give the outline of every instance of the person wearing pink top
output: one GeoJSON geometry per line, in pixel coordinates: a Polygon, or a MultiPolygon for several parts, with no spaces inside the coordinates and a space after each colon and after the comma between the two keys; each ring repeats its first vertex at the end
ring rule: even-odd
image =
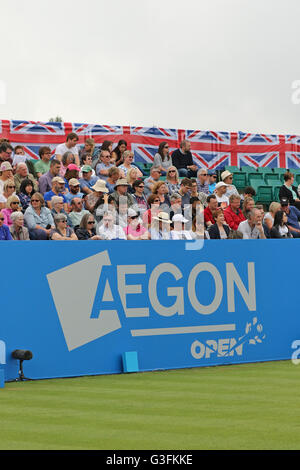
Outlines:
{"type": "Polygon", "coordinates": [[[4,217],[4,224],[10,227],[13,223],[10,217],[13,212],[21,210],[20,201],[17,195],[12,195],[8,197],[6,204],[6,208],[1,210],[4,217]]]}
{"type": "Polygon", "coordinates": [[[128,211],[128,223],[127,227],[124,227],[123,229],[127,237],[127,240],[145,240],[149,239],[149,236],[148,231],[145,227],[141,222],[138,212],[131,208],[129,208],[128,211]]]}

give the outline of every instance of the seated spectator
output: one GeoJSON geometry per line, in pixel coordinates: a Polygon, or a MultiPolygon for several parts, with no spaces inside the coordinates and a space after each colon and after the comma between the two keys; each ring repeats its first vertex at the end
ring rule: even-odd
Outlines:
{"type": "Polygon", "coordinates": [[[12,161],[13,149],[12,145],[7,140],[5,143],[3,140],[0,146],[0,166],[3,162],[7,162],[11,164],[9,165],[12,165],[12,161]]]}
{"type": "Polygon", "coordinates": [[[101,179],[106,181],[108,177],[108,172],[110,168],[114,166],[110,161],[111,157],[110,151],[106,150],[101,150],[99,157],[98,163],[96,164],[95,171],[97,176],[101,179]]]}
{"type": "Polygon", "coordinates": [[[132,195],[127,192],[128,184],[126,179],[125,179],[120,178],[116,183],[114,192],[111,195],[115,201],[115,202],[118,207],[120,197],[123,197],[124,200],[127,199],[127,204],[128,208],[132,206],[134,203],[134,199],[132,195]]]}
{"type": "Polygon", "coordinates": [[[228,239],[230,231],[230,227],[226,224],[223,210],[220,208],[218,209],[217,209],[215,217],[216,223],[212,225],[208,228],[210,239],[228,239]]]}
{"type": "Polygon", "coordinates": [[[14,180],[16,188],[17,195],[20,191],[21,183],[26,179],[27,179],[31,180],[35,193],[38,189],[38,184],[34,177],[29,172],[26,163],[22,162],[16,165],[16,172],[14,176],[14,180]]]}
{"type": "Polygon", "coordinates": [[[139,182],[143,182],[143,181],[140,177],[139,179],[137,169],[135,166],[128,171],[126,179],[128,183],[128,192],[132,194],[136,191],[133,188],[133,183],[137,180],[141,181],[139,182]]]}
{"type": "Polygon", "coordinates": [[[166,178],[165,182],[167,185],[169,193],[170,197],[172,193],[177,192],[179,191],[180,187],[180,182],[177,168],[174,166],[170,166],[167,171],[166,176],[166,178]]]}
{"type": "Polygon", "coordinates": [[[115,185],[118,179],[120,179],[120,170],[116,167],[114,166],[110,168],[108,172],[108,177],[106,181],[106,185],[109,191],[109,193],[112,193],[115,189],[115,185]]]}
{"type": "Polygon", "coordinates": [[[61,214],[65,215],[67,218],[67,222],[69,224],[67,225],[72,227],[72,223],[67,212],[65,211],[64,206],[64,202],[63,197],[59,196],[52,196],[51,203],[51,212],[54,220],[56,215],[61,214]]]}
{"type": "Polygon", "coordinates": [[[38,179],[43,175],[50,171],[51,150],[50,147],[44,146],[43,146],[39,148],[39,153],[40,159],[34,162],[34,170],[38,179]]]}
{"type": "Polygon", "coordinates": [[[127,143],[125,140],[121,139],[118,143],[116,147],[112,150],[111,157],[111,161],[114,165],[118,167],[119,165],[123,164],[124,160],[123,154],[127,149],[127,143]]]}
{"type": "Polygon", "coordinates": [[[182,214],[186,216],[186,218],[191,215],[191,211],[190,204],[184,208],[182,206],[182,198],[180,194],[176,192],[177,193],[173,193],[170,197],[170,205],[171,203],[170,212],[170,217],[171,221],[173,217],[176,214],[182,214]]]}
{"type": "Polygon", "coordinates": [[[12,225],[11,214],[16,211],[21,211],[20,201],[17,195],[12,195],[8,197],[6,204],[6,208],[2,209],[2,213],[4,216],[4,224],[8,226],[9,227],[12,225]]]}
{"type": "Polygon", "coordinates": [[[138,209],[139,213],[143,216],[144,212],[148,210],[149,207],[148,204],[146,197],[144,193],[144,182],[141,180],[135,180],[133,183],[132,187],[134,192],[132,194],[134,202],[134,207],[138,209]]]}
{"type": "Polygon", "coordinates": [[[143,218],[143,222],[146,228],[150,228],[151,225],[154,217],[157,216],[160,211],[160,201],[158,196],[154,194],[152,194],[148,197],[147,202],[149,209],[148,209],[143,213],[142,218],[143,218]]]}
{"type": "Polygon", "coordinates": [[[154,217],[153,218],[150,230],[150,238],[153,240],[170,240],[171,238],[171,231],[170,229],[171,221],[169,217],[169,214],[165,212],[160,212],[154,217]]]}
{"type": "Polygon", "coordinates": [[[277,211],[281,209],[281,204],[277,202],[271,202],[271,204],[269,206],[269,212],[266,213],[264,217],[263,221],[270,231],[273,226],[274,222],[275,215],[277,211]]]}
{"type": "Polygon", "coordinates": [[[154,157],[153,164],[156,167],[160,169],[162,175],[166,175],[167,171],[172,165],[172,159],[169,153],[169,146],[167,142],[161,142],[159,145],[158,150],[154,157]]]}
{"type": "Polygon", "coordinates": [[[4,209],[6,206],[7,199],[12,195],[15,194],[15,184],[13,179],[11,179],[5,181],[3,190],[3,194],[0,194],[0,209],[4,209]]]}
{"type": "Polygon", "coordinates": [[[104,140],[101,146],[101,150],[104,151],[109,151],[110,155],[110,161],[111,163],[115,164],[114,157],[113,159],[112,154],[113,142],[109,140],[104,140]]]}
{"type": "Polygon", "coordinates": [[[150,176],[146,178],[145,178],[144,182],[145,186],[144,191],[147,198],[152,192],[153,187],[155,183],[156,183],[160,180],[161,172],[159,168],[160,167],[156,167],[152,166],[150,170],[150,176]]]}
{"type": "Polygon", "coordinates": [[[0,241],[3,240],[13,240],[8,226],[4,224],[4,221],[5,219],[3,214],[1,210],[0,212],[0,241]]]}
{"type": "Polygon", "coordinates": [[[215,194],[212,194],[207,197],[207,206],[204,210],[204,221],[207,228],[211,225],[215,224],[216,222],[213,214],[215,213],[218,207],[218,202],[215,194]]]}
{"type": "Polygon", "coordinates": [[[225,195],[229,198],[231,194],[239,195],[237,188],[233,184],[233,174],[231,173],[227,170],[225,170],[225,171],[221,173],[221,179],[227,186],[225,195]]]}
{"type": "Polygon", "coordinates": [[[224,209],[229,205],[229,199],[226,195],[227,188],[227,184],[226,184],[222,181],[217,183],[215,189],[215,193],[218,204],[218,206],[224,209]]]}
{"type": "Polygon", "coordinates": [[[256,196],[256,192],[254,188],[250,186],[246,187],[245,187],[242,195],[241,196],[241,210],[244,200],[248,197],[252,198],[254,200],[253,198],[256,196]]]}
{"type": "Polygon", "coordinates": [[[16,211],[11,214],[10,218],[12,223],[9,228],[13,240],[29,240],[29,234],[28,230],[24,225],[24,215],[21,211],[16,211]]]}
{"type": "Polygon", "coordinates": [[[70,204],[71,200],[76,197],[77,198],[82,198],[85,196],[83,192],[80,192],[80,184],[78,180],[74,178],[71,178],[69,181],[69,192],[65,194],[65,198],[67,203],[70,204]]]}
{"type": "Polygon", "coordinates": [[[107,203],[108,197],[108,190],[107,188],[104,180],[98,179],[95,184],[92,188],[93,192],[85,196],[84,199],[85,208],[91,212],[92,213],[101,205],[107,203]]]}
{"type": "Polygon", "coordinates": [[[57,176],[53,178],[51,182],[52,186],[51,190],[47,192],[44,194],[44,198],[46,205],[50,210],[52,209],[51,202],[53,196],[59,196],[63,198],[64,205],[64,209],[67,210],[67,200],[64,194],[65,188],[65,183],[64,179],[59,176],[57,176]]]}
{"type": "Polygon", "coordinates": [[[284,175],[284,183],[281,187],[279,191],[279,199],[286,198],[288,198],[289,203],[291,206],[295,206],[299,211],[300,209],[300,200],[297,191],[297,187],[293,186],[294,180],[294,175],[290,172],[286,172],[284,175]]]}
{"type": "Polygon", "coordinates": [[[66,151],[62,156],[60,171],[59,176],[62,176],[60,177],[64,178],[67,170],[67,167],[71,164],[75,164],[75,158],[74,154],[70,151],[66,151]]]}
{"type": "Polygon", "coordinates": [[[79,149],[77,145],[79,139],[77,134],[73,132],[72,132],[68,134],[66,138],[66,142],[58,145],[55,150],[55,159],[61,162],[62,158],[62,155],[66,152],[71,151],[74,155],[75,159],[75,163],[78,167],[80,165],[79,156],[79,149]]]}
{"type": "Polygon", "coordinates": [[[281,199],[280,204],[281,202],[281,208],[287,215],[287,225],[294,239],[295,238],[300,238],[300,228],[299,224],[300,218],[300,211],[294,206],[289,204],[289,199],[285,197],[281,199]]]}
{"type": "Polygon", "coordinates": [[[93,138],[87,138],[83,146],[81,146],[79,150],[79,154],[80,162],[84,164],[88,164],[92,166],[93,162],[97,162],[98,158],[99,158],[100,148],[95,146],[95,142],[93,138]],[[83,163],[85,159],[88,156],[90,156],[92,160],[90,163],[83,163]]]}
{"type": "Polygon", "coordinates": [[[190,197],[194,199],[198,199],[201,203],[201,204],[206,206],[207,204],[207,196],[209,195],[203,192],[198,192],[198,185],[196,180],[195,179],[191,179],[191,186],[190,197]]]}
{"type": "Polygon", "coordinates": [[[209,186],[207,180],[207,178],[208,174],[206,169],[202,168],[200,168],[197,173],[197,182],[196,180],[198,191],[199,193],[203,193],[207,195],[209,195],[209,186]]]}
{"type": "Polygon", "coordinates": [[[127,227],[124,227],[123,229],[127,238],[127,240],[146,240],[149,238],[149,234],[147,229],[146,229],[144,225],[141,224],[141,220],[138,212],[131,208],[129,208],[128,211],[128,223],[127,227]]]}
{"type": "Polygon", "coordinates": [[[198,176],[197,175],[198,166],[194,163],[192,155],[190,150],[191,148],[191,144],[188,140],[183,140],[180,144],[180,148],[176,150],[172,153],[172,163],[177,169],[180,176],[189,178],[198,176]]]}
{"type": "Polygon", "coordinates": [[[112,240],[121,239],[126,240],[126,236],[121,226],[115,224],[114,221],[114,214],[110,212],[106,212],[103,216],[102,222],[98,225],[97,230],[98,235],[99,235],[102,240],[112,240]]]}
{"type": "Polygon", "coordinates": [[[73,199],[72,199],[70,204],[71,206],[71,210],[68,215],[68,219],[70,220],[70,224],[69,225],[74,228],[74,227],[79,226],[83,216],[90,213],[89,211],[83,208],[83,200],[79,198],[75,198],[73,199]]]}
{"type": "Polygon", "coordinates": [[[209,193],[212,194],[214,193],[215,188],[217,180],[217,172],[214,170],[209,170],[208,173],[209,178],[208,179],[209,189],[209,193]]]}
{"type": "Polygon", "coordinates": [[[265,214],[263,205],[261,204],[259,204],[254,207],[259,210],[260,210],[261,215],[262,219],[262,224],[264,231],[265,235],[267,239],[270,238],[270,231],[268,227],[264,222],[264,218],[265,214]]]}
{"type": "Polygon", "coordinates": [[[78,239],[73,229],[67,225],[67,217],[65,214],[59,213],[54,216],[54,218],[55,228],[51,231],[50,235],[50,239],[53,240],[78,240],[78,239]]]}
{"type": "Polygon", "coordinates": [[[262,223],[262,218],[260,210],[253,208],[247,215],[247,220],[240,223],[238,229],[243,235],[243,239],[266,239],[262,223]]]}
{"type": "Polygon", "coordinates": [[[228,226],[233,230],[237,230],[240,223],[246,219],[240,208],[240,196],[236,194],[233,193],[229,198],[229,206],[224,210],[224,214],[225,220],[228,226]]]}
{"type": "Polygon", "coordinates": [[[193,231],[189,230],[187,230],[185,225],[190,221],[181,214],[175,214],[172,218],[173,225],[173,229],[171,233],[171,236],[172,240],[192,240],[194,239],[194,235],[193,231]]]}
{"type": "Polygon", "coordinates": [[[129,170],[134,167],[137,169],[137,178],[141,178],[143,175],[139,168],[134,165],[133,166],[134,154],[132,151],[128,150],[126,150],[123,155],[124,162],[119,167],[119,168],[121,172],[121,178],[122,176],[122,171],[125,179],[129,170]]]}
{"type": "Polygon", "coordinates": [[[242,211],[245,218],[246,220],[250,211],[251,212],[253,209],[255,205],[254,199],[251,197],[245,197],[243,204],[243,206],[242,211]]]}
{"type": "Polygon", "coordinates": [[[3,162],[0,167],[0,194],[3,194],[4,190],[4,183],[8,180],[14,179],[13,178],[13,169],[10,163],[8,162],[3,162]]]}
{"type": "MultiPolygon", "coordinates": [[[[82,158],[81,162],[82,162],[80,169],[79,177],[82,178],[82,169],[84,166],[88,166],[92,168],[92,175],[90,176],[95,177],[96,175],[94,168],[93,170],[92,163],[93,165],[92,156],[89,154],[85,154],[82,158]]],[[[97,162],[95,163],[98,163],[98,159],[97,162]]]]}
{"type": "Polygon", "coordinates": [[[192,187],[192,183],[191,179],[187,178],[184,178],[181,180],[180,187],[178,192],[179,196],[180,194],[182,207],[184,210],[185,206],[189,206],[190,202],[190,197],[192,187]]]}
{"type": "Polygon", "coordinates": [[[93,193],[93,186],[95,185],[99,178],[96,176],[92,177],[92,172],[93,170],[91,166],[86,165],[81,168],[82,176],[79,180],[81,190],[85,195],[93,193]]]}
{"type": "Polygon", "coordinates": [[[79,227],[75,229],[76,237],[77,235],[78,240],[101,240],[100,236],[96,234],[95,224],[95,220],[93,215],[89,213],[83,215],[79,227]]]}
{"type": "Polygon", "coordinates": [[[30,203],[31,197],[35,191],[34,190],[32,181],[30,179],[26,179],[24,180],[23,180],[20,187],[20,191],[18,195],[19,199],[20,199],[20,203],[22,207],[22,211],[25,212],[30,203]]]}
{"type": "Polygon", "coordinates": [[[14,171],[19,162],[20,163],[25,163],[27,159],[27,157],[25,154],[24,148],[22,145],[18,145],[14,148],[12,165],[14,171]]]}
{"type": "Polygon", "coordinates": [[[24,215],[25,223],[29,231],[29,235],[31,240],[46,240],[50,237],[51,229],[55,229],[53,217],[50,210],[45,206],[45,202],[42,194],[37,192],[32,195],[31,199],[31,203],[26,210],[24,215]]]}
{"type": "Polygon", "coordinates": [[[51,191],[52,187],[52,179],[59,176],[60,168],[61,164],[59,160],[53,159],[50,164],[50,168],[48,172],[44,173],[39,179],[39,191],[42,195],[46,193],[47,192],[51,191]]]}
{"type": "Polygon", "coordinates": [[[76,164],[69,164],[66,170],[65,177],[64,176],[65,186],[68,191],[69,189],[69,181],[72,179],[79,179],[79,175],[80,169],[76,164]]]}
{"type": "Polygon", "coordinates": [[[197,216],[193,218],[192,225],[192,230],[194,235],[194,239],[210,239],[209,232],[205,229],[204,218],[204,209],[202,217],[197,216]]]}
{"type": "Polygon", "coordinates": [[[270,238],[293,238],[293,236],[287,224],[288,220],[288,218],[286,212],[282,210],[278,210],[275,215],[274,219],[274,223],[273,226],[270,231],[270,238]]]}
{"type": "Polygon", "coordinates": [[[167,205],[169,208],[171,205],[170,200],[168,194],[168,190],[167,186],[164,181],[159,181],[153,185],[152,192],[155,195],[157,195],[160,201],[160,205],[161,209],[165,210],[167,205]]]}

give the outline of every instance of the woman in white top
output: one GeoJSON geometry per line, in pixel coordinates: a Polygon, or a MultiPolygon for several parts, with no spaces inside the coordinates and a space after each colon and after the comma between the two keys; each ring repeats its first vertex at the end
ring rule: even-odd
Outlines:
{"type": "Polygon", "coordinates": [[[269,212],[266,213],[264,217],[263,222],[264,222],[270,231],[273,226],[274,224],[275,213],[281,209],[281,204],[277,202],[272,202],[269,207],[269,212]]]}
{"type": "Polygon", "coordinates": [[[172,165],[172,159],[169,153],[169,146],[167,142],[161,142],[158,147],[158,151],[155,155],[153,164],[155,167],[159,167],[160,171],[161,171],[162,175],[166,175],[167,171],[172,165]]]}
{"type": "Polygon", "coordinates": [[[134,167],[135,168],[137,169],[137,177],[140,178],[144,175],[142,173],[136,166],[132,165],[132,163],[134,159],[134,154],[132,151],[128,150],[126,150],[123,154],[124,163],[118,167],[121,172],[123,172],[124,176],[127,177],[127,174],[130,169],[134,167]]]}

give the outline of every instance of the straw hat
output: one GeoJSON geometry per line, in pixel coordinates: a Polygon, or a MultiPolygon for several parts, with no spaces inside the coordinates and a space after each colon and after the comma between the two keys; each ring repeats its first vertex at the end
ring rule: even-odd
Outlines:
{"type": "Polygon", "coordinates": [[[153,218],[155,220],[163,222],[170,224],[171,224],[170,217],[169,219],[169,214],[165,212],[159,212],[158,215],[153,218]]]}

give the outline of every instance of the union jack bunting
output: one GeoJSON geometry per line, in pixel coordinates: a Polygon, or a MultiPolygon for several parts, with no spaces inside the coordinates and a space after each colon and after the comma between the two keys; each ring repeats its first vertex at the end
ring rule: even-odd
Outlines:
{"type": "Polygon", "coordinates": [[[66,135],[71,132],[76,132],[79,137],[79,145],[84,143],[87,138],[93,138],[99,147],[104,140],[111,140],[115,146],[120,139],[127,140],[128,148],[134,151],[135,161],[151,163],[161,141],[167,141],[171,152],[177,148],[184,138],[191,142],[191,149],[195,163],[200,167],[207,169],[222,169],[227,165],[235,166],[269,167],[300,168],[300,136],[289,135],[254,134],[242,132],[227,132],[192,130],[171,129],[152,127],[122,126],[101,125],[97,124],[43,122],[11,120],[0,120],[0,138],[7,138],[14,145],[20,144],[24,146],[27,157],[38,159],[38,150],[41,145],[48,145],[54,154],[56,146],[66,141],[66,135]]]}

